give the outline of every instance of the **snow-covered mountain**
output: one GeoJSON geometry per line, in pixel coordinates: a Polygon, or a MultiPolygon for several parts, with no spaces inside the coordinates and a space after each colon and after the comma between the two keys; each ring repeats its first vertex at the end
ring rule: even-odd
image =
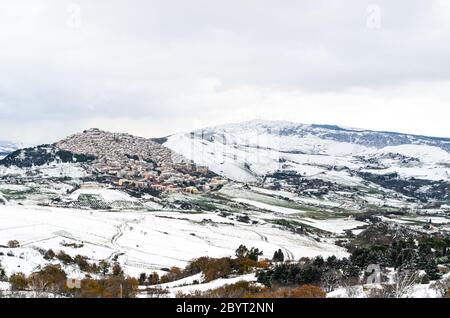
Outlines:
{"type": "Polygon", "coordinates": [[[0,158],[3,157],[16,150],[22,148],[22,145],[15,143],[7,141],[4,141],[0,140],[0,158]]]}
{"type": "Polygon", "coordinates": [[[163,140],[164,145],[199,164],[208,166],[214,172],[234,180],[248,182],[259,181],[271,174],[283,172],[294,172],[305,177],[311,177],[344,183],[358,183],[362,177],[358,174],[367,173],[375,175],[397,173],[400,177],[433,180],[450,180],[450,138],[440,138],[388,132],[381,132],[324,125],[307,125],[281,121],[265,121],[255,120],[247,122],[207,128],[188,133],[182,133],[170,136],[163,140]]]}
{"type": "MultiPolygon", "coordinates": [[[[284,122],[251,122],[222,126],[151,140],[126,134],[90,129],[70,136],[58,142],[14,151],[0,161],[0,267],[8,277],[19,271],[29,276],[49,265],[59,265],[69,278],[82,279],[89,275],[94,279],[105,278],[93,266],[85,266],[83,260],[91,264],[120,264],[125,274],[136,277],[155,272],[162,277],[173,267],[184,268],[193,260],[205,256],[212,258],[234,257],[236,248],[243,245],[261,250],[261,258],[271,259],[275,252],[281,251],[285,260],[290,262],[307,257],[347,257],[357,248],[381,244],[388,251],[393,242],[402,239],[418,240],[423,237],[441,239],[450,236],[450,157],[447,139],[348,129],[331,126],[303,125],[284,122]],[[244,182],[234,182],[216,174],[244,182]]],[[[216,288],[230,281],[256,280],[255,269],[243,276],[229,275],[207,282],[203,273],[192,273],[155,286],[140,285],[138,297],[151,297],[153,289],[167,292],[166,297],[173,297],[180,291],[216,288]]],[[[425,253],[423,261],[414,263],[419,271],[434,273],[440,268],[448,269],[448,260],[435,253],[436,267],[425,265],[430,253],[425,253]]],[[[0,293],[11,293],[10,283],[0,284],[0,293]]],[[[418,284],[419,288],[434,290],[432,279],[429,284],[418,284]]],[[[329,294],[335,296],[344,292],[337,290],[329,294]]]]}

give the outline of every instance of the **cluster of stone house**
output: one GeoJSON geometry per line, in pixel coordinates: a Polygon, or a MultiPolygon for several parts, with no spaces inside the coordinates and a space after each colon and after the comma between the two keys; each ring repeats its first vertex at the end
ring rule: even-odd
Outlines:
{"type": "MultiPolygon", "coordinates": [[[[226,180],[217,176],[209,177],[210,171],[204,167],[200,167],[190,164],[167,165],[157,166],[150,170],[147,170],[141,166],[136,166],[131,163],[131,167],[119,170],[114,173],[117,178],[115,184],[120,187],[133,187],[139,189],[143,189],[150,188],[157,191],[182,191],[194,194],[200,192],[213,190],[226,183],[226,180]]],[[[108,171],[113,173],[115,171],[108,171]]]]}
{"type": "Polygon", "coordinates": [[[119,187],[142,189],[152,189],[158,191],[183,191],[191,193],[213,190],[224,184],[226,180],[212,174],[207,167],[198,166],[167,148],[150,140],[126,134],[104,132],[97,129],[91,129],[79,134],[74,135],[56,144],[58,148],[78,154],[86,154],[94,156],[96,159],[85,167],[94,175],[107,180],[119,187]]]}

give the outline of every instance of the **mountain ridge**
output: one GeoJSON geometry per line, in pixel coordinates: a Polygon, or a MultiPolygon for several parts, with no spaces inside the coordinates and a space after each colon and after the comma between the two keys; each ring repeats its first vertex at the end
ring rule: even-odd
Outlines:
{"type": "Polygon", "coordinates": [[[23,147],[21,144],[9,141],[1,140],[0,141],[0,158],[7,155],[12,152],[23,147]]]}
{"type": "MultiPolygon", "coordinates": [[[[274,130],[279,129],[280,134],[294,135],[296,132],[317,130],[324,132],[328,132],[328,136],[322,134],[321,137],[326,139],[333,140],[337,138],[336,134],[347,134],[364,135],[367,139],[374,138],[374,136],[384,136],[386,142],[382,142],[373,146],[379,149],[387,146],[409,144],[423,144],[436,146],[450,153],[450,137],[433,136],[400,132],[379,130],[373,130],[361,128],[347,127],[338,125],[320,124],[305,124],[287,121],[269,120],[256,120],[247,121],[211,126],[194,130],[190,132],[182,132],[168,135],[163,137],[149,138],[154,142],[162,144],[166,143],[170,137],[182,134],[190,134],[196,136],[206,135],[211,131],[220,131],[233,130],[237,128],[247,127],[252,128],[268,128],[274,130]]],[[[341,141],[366,145],[367,140],[359,140],[352,138],[348,138],[341,141]]]]}
{"type": "MultiPolygon", "coordinates": [[[[431,179],[436,181],[449,179],[450,153],[450,139],[395,133],[345,128],[331,125],[308,125],[282,121],[269,121],[254,120],[241,123],[236,123],[205,128],[188,133],[177,134],[161,139],[166,146],[199,164],[206,165],[217,174],[242,182],[257,182],[265,179],[267,175],[282,174],[291,171],[309,177],[317,176],[331,178],[331,170],[335,169],[348,170],[353,174],[357,173],[367,177],[364,173],[368,171],[372,174],[383,174],[399,173],[405,178],[431,179]]],[[[349,179],[348,175],[341,175],[341,180],[349,179]]]]}
{"type": "MultiPolygon", "coordinates": [[[[315,130],[322,133],[321,137],[325,138],[332,139],[333,135],[324,135],[325,132],[331,133],[334,132],[347,134],[368,135],[391,136],[396,145],[402,144],[406,144],[420,141],[424,143],[436,145],[450,153],[450,137],[439,137],[416,134],[388,131],[382,131],[359,128],[339,126],[340,125],[316,124],[305,124],[288,121],[266,120],[260,120],[259,119],[247,121],[213,126],[195,130],[192,132],[202,132],[211,130],[218,131],[235,129],[241,127],[246,127],[256,129],[279,129],[281,134],[296,134],[306,132],[312,132],[315,130]],[[397,137],[396,140],[393,136],[397,137]]],[[[392,144],[386,143],[381,146],[387,146],[392,144]]],[[[347,141],[354,142],[358,140],[350,140],[345,140],[347,141]]]]}

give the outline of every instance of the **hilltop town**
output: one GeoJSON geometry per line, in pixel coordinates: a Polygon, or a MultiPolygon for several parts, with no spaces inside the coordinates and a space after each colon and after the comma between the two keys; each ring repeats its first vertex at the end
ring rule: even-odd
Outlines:
{"type": "Polygon", "coordinates": [[[52,145],[45,145],[16,151],[2,161],[4,165],[28,168],[27,174],[17,174],[15,170],[4,174],[2,178],[4,183],[24,184],[35,183],[52,185],[56,182],[65,182],[77,179],[78,185],[74,188],[92,187],[96,184],[99,189],[106,186],[118,188],[138,197],[144,194],[158,196],[162,193],[173,192],[181,192],[193,194],[217,190],[226,183],[226,179],[218,176],[206,167],[196,165],[190,160],[151,140],[122,133],[111,133],[94,128],[70,136],[52,145]],[[83,171],[75,179],[71,176],[75,167],[83,171]],[[49,169],[57,170],[57,172],[48,173],[49,169]],[[65,164],[69,164],[69,167],[61,167],[65,164]]]}

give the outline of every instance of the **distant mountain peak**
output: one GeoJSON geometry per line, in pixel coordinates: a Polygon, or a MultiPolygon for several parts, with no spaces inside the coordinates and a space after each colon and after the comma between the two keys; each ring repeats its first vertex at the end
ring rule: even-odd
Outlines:
{"type": "Polygon", "coordinates": [[[434,137],[395,132],[370,130],[366,129],[345,127],[340,125],[318,124],[304,124],[287,121],[267,120],[256,119],[239,123],[235,123],[227,124],[195,130],[192,134],[196,136],[207,136],[208,138],[212,135],[234,134],[235,135],[244,134],[253,131],[258,134],[267,134],[283,136],[291,136],[299,138],[303,138],[307,136],[314,136],[320,139],[355,144],[380,149],[384,147],[409,144],[424,145],[438,147],[450,153],[450,138],[434,137]]]}
{"type": "Polygon", "coordinates": [[[12,142],[10,141],[6,141],[0,140],[0,158],[5,156],[14,151],[23,147],[21,144],[12,142]]]}
{"type": "Polygon", "coordinates": [[[264,179],[267,174],[280,172],[287,173],[294,172],[307,175],[330,174],[329,179],[333,178],[329,172],[339,165],[341,169],[349,169],[357,167],[362,170],[377,167],[377,172],[408,168],[407,170],[400,170],[406,175],[424,178],[449,179],[450,151],[450,139],[389,132],[382,132],[344,127],[336,125],[313,124],[309,125],[283,121],[252,120],[249,121],[199,129],[189,133],[173,135],[159,140],[166,146],[199,164],[207,166],[216,173],[237,181],[250,182],[264,179]],[[433,169],[433,176],[429,172],[428,168],[433,169]]]}

